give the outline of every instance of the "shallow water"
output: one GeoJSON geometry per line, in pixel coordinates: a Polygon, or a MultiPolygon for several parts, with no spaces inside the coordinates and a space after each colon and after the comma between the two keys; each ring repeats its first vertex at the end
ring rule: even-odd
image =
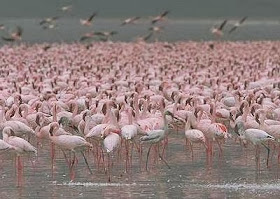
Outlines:
{"type": "Polygon", "coordinates": [[[118,158],[117,152],[113,156],[113,165],[111,183],[108,182],[108,178],[101,166],[98,170],[96,165],[93,161],[93,154],[89,152],[88,157],[89,164],[93,171],[93,175],[90,175],[80,154],[77,155],[79,160],[76,170],[76,176],[74,181],[70,181],[68,168],[63,157],[62,153],[56,150],[55,164],[54,169],[54,175],[52,178],[50,154],[48,141],[43,143],[43,148],[39,149],[38,159],[33,167],[30,160],[24,158],[24,177],[22,186],[17,186],[17,179],[13,161],[11,157],[2,156],[1,170],[0,193],[2,197],[17,198],[118,198],[261,198],[266,197],[275,198],[279,198],[280,191],[279,170],[277,166],[277,155],[274,153],[270,168],[266,168],[266,151],[262,148],[261,161],[261,171],[258,175],[255,168],[254,149],[252,146],[246,149],[241,148],[233,139],[227,141],[224,147],[224,155],[219,157],[217,145],[215,151],[212,163],[207,164],[205,152],[202,146],[195,146],[193,161],[190,155],[190,151],[185,149],[183,135],[173,133],[170,137],[166,155],[166,159],[171,167],[169,170],[160,160],[155,159],[152,150],[151,154],[148,171],[145,171],[144,166],[148,146],[144,146],[143,160],[141,169],[139,165],[139,156],[137,152],[134,153],[132,166],[125,174],[124,157],[118,158]]]}

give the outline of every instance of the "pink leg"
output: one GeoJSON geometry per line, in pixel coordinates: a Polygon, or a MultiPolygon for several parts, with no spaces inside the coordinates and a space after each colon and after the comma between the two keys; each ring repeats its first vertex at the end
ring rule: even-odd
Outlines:
{"type": "Polygon", "coordinates": [[[17,173],[18,179],[18,186],[22,186],[22,182],[23,172],[23,167],[22,163],[21,158],[20,156],[17,157],[18,165],[18,175],[17,173]]]}
{"type": "Polygon", "coordinates": [[[219,141],[220,140],[216,140],[217,143],[219,148],[219,157],[222,157],[223,156],[223,152],[221,144],[219,141]]]}
{"type": "Polygon", "coordinates": [[[52,179],[54,176],[54,165],[55,151],[55,147],[53,143],[51,141],[51,165],[52,179]]]}
{"type": "Polygon", "coordinates": [[[192,142],[190,142],[190,146],[191,154],[192,162],[193,160],[193,156],[194,158],[193,151],[193,147],[192,142]]]}

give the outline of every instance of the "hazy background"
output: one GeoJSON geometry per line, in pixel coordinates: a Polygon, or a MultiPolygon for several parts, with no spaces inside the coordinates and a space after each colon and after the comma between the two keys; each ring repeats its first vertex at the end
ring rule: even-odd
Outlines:
{"type": "Polygon", "coordinates": [[[78,16],[88,15],[89,12],[98,11],[100,17],[109,18],[118,18],[127,17],[132,15],[149,16],[166,9],[171,11],[170,18],[216,18],[248,16],[255,18],[261,18],[276,19],[280,18],[280,0],[71,0],[0,0],[0,17],[15,17],[22,18],[20,17],[33,18],[42,17],[58,14],[58,8],[65,5],[70,4],[74,5],[73,13],[78,16]]]}
{"type": "MultiPolygon", "coordinates": [[[[225,19],[229,19],[224,31],[227,32],[233,25],[238,20],[245,16],[249,16],[243,25],[232,34],[225,34],[222,40],[279,40],[280,34],[280,0],[174,0],[0,0],[0,24],[4,24],[8,32],[12,32],[18,24],[24,28],[23,41],[28,42],[68,42],[77,41],[84,34],[91,31],[116,31],[120,34],[114,36],[112,40],[133,41],[138,37],[148,34],[148,28],[151,27],[150,19],[165,10],[169,10],[168,20],[155,24],[164,27],[164,32],[153,37],[150,41],[159,40],[163,41],[196,40],[200,41],[217,39],[210,33],[209,29],[214,25],[218,25],[225,19]],[[44,30],[39,25],[40,19],[51,16],[61,16],[57,22],[58,28],[50,30],[44,30]],[[80,25],[79,18],[87,18],[92,12],[98,12],[98,16],[94,20],[92,27],[84,27],[80,25]],[[140,16],[141,18],[137,25],[120,26],[121,22],[126,18],[133,16],[140,16]],[[59,9],[66,5],[73,5],[72,13],[64,13],[59,9]]],[[[6,32],[0,32],[0,36],[7,35],[6,32]]]]}

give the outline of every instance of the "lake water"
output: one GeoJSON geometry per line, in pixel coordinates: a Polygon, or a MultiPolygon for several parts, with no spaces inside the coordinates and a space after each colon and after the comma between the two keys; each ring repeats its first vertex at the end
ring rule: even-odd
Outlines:
{"type": "MultiPolygon", "coordinates": [[[[148,29],[152,26],[147,18],[139,21],[136,25],[132,24],[125,26],[120,26],[122,19],[96,19],[91,27],[85,27],[80,25],[79,18],[75,17],[71,18],[61,18],[57,23],[57,28],[44,30],[39,24],[41,18],[35,19],[24,19],[2,18],[1,22],[7,26],[8,31],[15,29],[16,25],[20,25],[24,29],[22,41],[28,43],[57,42],[76,42],[85,33],[93,31],[109,31],[113,30],[119,33],[112,38],[113,41],[135,41],[137,37],[147,35],[148,33],[148,29]]],[[[236,21],[235,20],[229,21],[225,28],[225,33],[223,37],[219,39],[213,36],[210,32],[211,27],[215,25],[219,25],[223,20],[184,19],[186,20],[173,20],[169,19],[156,25],[163,27],[163,32],[154,35],[149,41],[150,42],[157,40],[164,41],[178,41],[193,40],[197,41],[220,40],[279,40],[280,25],[279,21],[275,20],[268,21],[266,20],[254,20],[249,18],[241,27],[231,34],[227,33],[236,21]]],[[[3,30],[0,34],[2,37],[8,34],[3,30]]],[[[1,41],[2,44],[6,42],[1,41]]]]}
{"type": "Polygon", "coordinates": [[[14,163],[11,157],[2,157],[1,168],[0,194],[2,198],[262,198],[266,197],[273,198],[279,198],[280,191],[279,168],[277,165],[277,157],[276,152],[273,156],[270,168],[266,168],[266,151],[262,148],[261,161],[261,169],[260,173],[256,173],[254,150],[253,145],[246,149],[240,147],[240,145],[232,139],[227,141],[224,146],[224,156],[219,158],[217,145],[215,151],[212,163],[207,165],[205,152],[202,145],[194,147],[194,156],[193,161],[190,155],[190,151],[185,148],[184,136],[176,133],[172,133],[169,138],[169,143],[166,154],[166,159],[172,169],[168,169],[160,160],[154,159],[153,150],[151,153],[148,171],[145,171],[145,159],[148,146],[144,146],[143,159],[142,166],[139,165],[139,156],[136,151],[133,155],[132,167],[128,169],[128,173],[125,173],[125,166],[124,157],[118,158],[117,153],[114,154],[113,159],[112,178],[109,184],[108,177],[100,166],[99,170],[93,160],[93,156],[90,152],[88,159],[90,166],[93,171],[93,175],[90,175],[80,154],[77,154],[78,158],[78,165],[76,169],[76,176],[74,181],[70,181],[68,168],[63,157],[62,153],[56,150],[56,154],[54,170],[54,175],[52,178],[50,154],[50,150],[48,142],[43,142],[43,148],[39,150],[38,160],[33,167],[28,158],[24,158],[24,177],[22,186],[17,186],[17,181],[14,163]]]}

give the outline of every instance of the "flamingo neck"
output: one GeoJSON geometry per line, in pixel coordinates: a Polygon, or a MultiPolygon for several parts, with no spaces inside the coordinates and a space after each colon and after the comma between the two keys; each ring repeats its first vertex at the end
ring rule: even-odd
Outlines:
{"type": "Polygon", "coordinates": [[[133,102],[133,106],[135,111],[135,117],[138,121],[140,114],[139,109],[138,96],[136,93],[134,96],[133,102]]]}
{"type": "Polygon", "coordinates": [[[131,125],[132,123],[132,110],[130,108],[128,111],[128,124],[131,125]]]}
{"type": "Polygon", "coordinates": [[[3,131],[2,136],[3,134],[3,141],[7,142],[8,141],[8,137],[9,137],[7,133],[3,131]]]}
{"type": "Polygon", "coordinates": [[[53,108],[53,122],[57,122],[57,109],[56,105],[57,107],[56,103],[53,108]]]}
{"type": "Polygon", "coordinates": [[[242,121],[247,122],[247,118],[249,111],[249,107],[247,108],[247,107],[243,109],[245,109],[243,114],[242,117],[242,121]]]}
{"type": "Polygon", "coordinates": [[[77,102],[74,102],[74,109],[72,114],[72,118],[73,118],[77,115],[78,111],[78,106],[77,102]]]}
{"type": "Polygon", "coordinates": [[[1,114],[0,123],[2,123],[6,122],[5,113],[5,107],[6,106],[2,105],[2,110],[1,114]]]}
{"type": "Polygon", "coordinates": [[[187,119],[187,121],[185,125],[185,130],[190,130],[191,128],[191,124],[189,119],[187,119]]]}

